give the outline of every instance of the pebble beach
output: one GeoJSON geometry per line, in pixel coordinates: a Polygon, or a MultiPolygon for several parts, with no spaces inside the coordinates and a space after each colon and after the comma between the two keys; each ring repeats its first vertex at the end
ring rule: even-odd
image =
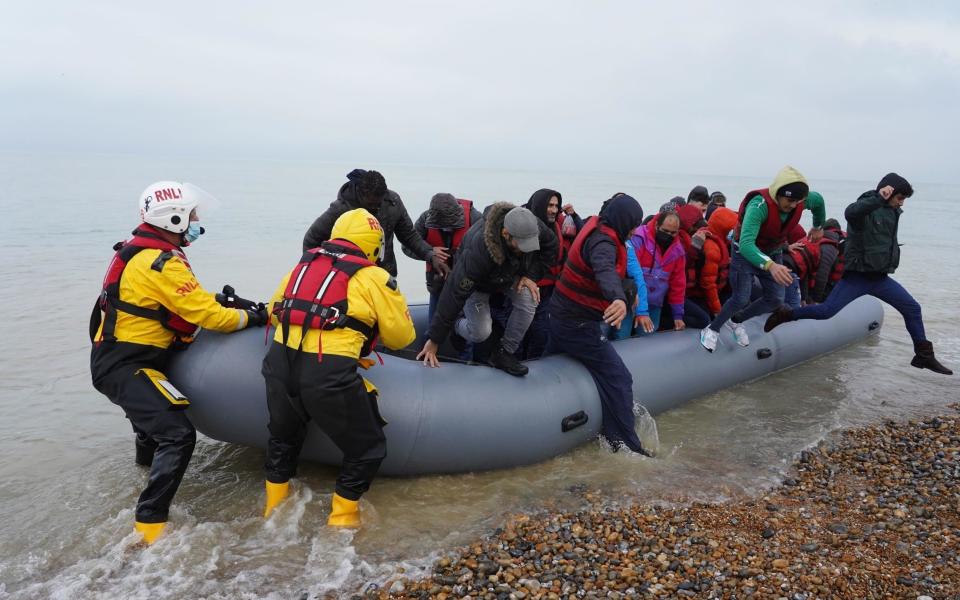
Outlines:
{"type": "Polygon", "coordinates": [[[398,573],[380,585],[371,584],[354,593],[360,597],[525,599],[596,598],[779,598],[799,600],[822,598],[875,598],[960,599],[960,405],[950,405],[945,415],[841,431],[798,456],[780,485],[758,498],[742,498],[714,504],[684,502],[682,495],[656,506],[605,495],[602,491],[572,488],[583,499],[583,509],[513,515],[489,536],[438,558],[429,573],[398,573]]]}

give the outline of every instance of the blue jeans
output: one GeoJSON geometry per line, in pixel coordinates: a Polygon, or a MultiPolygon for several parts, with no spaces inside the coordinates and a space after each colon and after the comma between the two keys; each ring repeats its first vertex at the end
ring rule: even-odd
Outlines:
{"type": "Polygon", "coordinates": [[[554,285],[540,287],[540,301],[536,308],[535,314],[526,334],[523,344],[525,359],[539,358],[543,355],[547,346],[549,337],[549,315],[548,306],[554,290],[554,285]]]}
{"type": "MultiPolygon", "coordinates": [[[[775,282],[769,272],[754,266],[737,251],[733,255],[730,268],[730,283],[732,292],[730,297],[723,305],[720,312],[708,326],[716,332],[719,332],[724,323],[736,314],[737,321],[741,322],[753,317],[767,312],[771,312],[783,304],[785,287],[775,282]],[[754,276],[758,278],[762,288],[762,296],[755,301],[750,302],[754,276]]],[[[782,255],[778,254],[772,259],[781,265],[782,255]]]]}
{"type": "Polygon", "coordinates": [[[633,405],[632,377],[619,355],[606,337],[602,335],[602,321],[571,321],[552,317],[549,321],[550,334],[547,352],[552,353],[563,352],[582,363],[594,379],[601,400],[603,417],[602,434],[614,447],[624,444],[636,453],[643,449],[636,432],[633,405]]]}
{"type": "Polygon", "coordinates": [[[903,316],[906,327],[914,343],[926,340],[920,305],[899,283],[887,275],[878,277],[855,272],[846,272],[823,303],[804,307],[793,311],[793,320],[808,319],[824,320],[830,318],[855,299],[865,295],[871,295],[892,306],[903,316]]]}
{"type": "Polygon", "coordinates": [[[801,297],[799,277],[793,273],[793,283],[785,289],[784,302],[788,307],[795,310],[801,308],[801,297]]]}

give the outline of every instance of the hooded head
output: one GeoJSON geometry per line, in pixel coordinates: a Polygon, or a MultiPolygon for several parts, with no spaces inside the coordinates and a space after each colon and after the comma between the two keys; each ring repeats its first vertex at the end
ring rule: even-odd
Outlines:
{"type": "Polygon", "coordinates": [[[907,198],[911,197],[913,193],[913,189],[910,183],[904,178],[895,173],[888,173],[879,182],[876,189],[878,191],[887,186],[892,186],[894,195],[900,194],[907,198]]]}
{"type": "Polygon", "coordinates": [[[708,221],[708,227],[710,232],[722,239],[725,239],[729,233],[736,225],[738,221],[738,213],[725,207],[717,207],[711,215],[708,221]]]}
{"type": "Polygon", "coordinates": [[[433,229],[458,229],[464,226],[465,221],[465,217],[463,208],[454,196],[448,193],[438,193],[432,197],[429,208],[426,215],[425,222],[426,227],[433,229]]]}
{"type": "Polygon", "coordinates": [[[331,233],[331,240],[343,240],[355,244],[365,255],[368,259],[375,262],[383,256],[383,232],[379,222],[370,212],[361,208],[351,210],[344,213],[335,221],[331,233]]]}
{"type": "Polygon", "coordinates": [[[790,212],[801,201],[805,199],[809,191],[809,187],[806,180],[802,174],[794,168],[790,166],[786,166],[781,169],[768,189],[770,195],[777,203],[782,212],[790,212]]]}
{"type": "Polygon", "coordinates": [[[546,224],[552,226],[562,205],[562,196],[559,192],[549,189],[540,189],[533,193],[524,207],[528,209],[539,219],[546,224]]]}
{"type": "Polygon", "coordinates": [[[823,227],[824,231],[829,230],[842,231],[841,226],[838,220],[834,218],[829,218],[824,222],[823,227]]]}
{"type": "Polygon", "coordinates": [[[700,209],[695,205],[687,204],[677,209],[676,212],[679,218],[681,229],[689,233],[693,233],[703,225],[703,215],[700,209]]]}
{"type": "Polygon", "coordinates": [[[605,202],[599,216],[600,221],[613,229],[617,234],[621,242],[625,242],[631,235],[634,229],[638,227],[643,221],[643,211],[639,203],[633,197],[623,193],[619,193],[605,202]]]}

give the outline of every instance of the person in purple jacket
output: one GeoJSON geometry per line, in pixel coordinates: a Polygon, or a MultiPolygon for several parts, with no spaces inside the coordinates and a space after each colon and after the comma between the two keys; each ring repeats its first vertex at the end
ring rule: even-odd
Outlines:
{"type": "MultiPolygon", "coordinates": [[[[658,326],[664,302],[670,303],[675,330],[681,330],[686,327],[683,320],[686,283],[686,256],[684,248],[678,237],[680,230],[680,221],[676,212],[662,212],[646,225],[637,229],[630,241],[633,252],[628,252],[628,272],[634,271],[638,265],[642,272],[647,292],[648,313],[654,329],[658,326]],[[632,265],[635,260],[637,265],[632,265]]],[[[642,333],[650,333],[645,326],[642,333]]]]}

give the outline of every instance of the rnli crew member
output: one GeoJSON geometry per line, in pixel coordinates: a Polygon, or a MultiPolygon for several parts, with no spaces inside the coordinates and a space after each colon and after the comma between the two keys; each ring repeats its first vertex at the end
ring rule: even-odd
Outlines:
{"type": "Polygon", "coordinates": [[[749,346],[749,338],[741,322],[765,312],[771,312],[783,304],[786,287],[793,283],[793,274],[782,262],[783,251],[787,246],[787,234],[798,224],[803,210],[810,210],[813,214],[813,226],[808,235],[813,242],[822,237],[822,226],[826,218],[823,198],[818,193],[807,199],[809,187],[801,172],[787,165],[777,175],[773,183],[767,188],[748,192],[740,205],[730,269],[731,295],[708,326],[701,331],[700,344],[711,353],[715,350],[719,340],[720,328],[727,324],[738,344],[743,347],[749,346]],[[754,275],[761,281],[763,295],[751,304],[750,299],[754,275]]]}
{"type": "Polygon", "coordinates": [[[558,279],[550,307],[550,335],[547,353],[565,353],[579,361],[589,370],[597,386],[601,401],[603,414],[602,434],[615,449],[625,445],[632,451],[646,454],[636,433],[633,406],[632,376],[603,332],[604,326],[618,327],[627,315],[627,296],[622,282],[626,276],[627,254],[626,242],[642,222],[643,212],[638,202],[629,195],[619,194],[606,202],[598,217],[591,217],[577,236],[558,279]]]}
{"type": "Polygon", "coordinates": [[[266,487],[265,518],[288,495],[290,479],[295,476],[308,422],[312,419],[343,453],[343,462],[336,482],[328,525],[353,528],[360,525],[359,498],[367,491],[387,452],[382,420],[377,407],[377,388],[358,374],[358,366],[369,367],[374,361],[363,357],[371,351],[377,337],[388,349],[401,349],[414,341],[416,335],[404,296],[399,292],[395,278],[375,263],[383,252],[384,233],[378,221],[365,208],[344,212],[334,223],[329,240],[305,252],[299,264],[283,279],[270,302],[277,319],[277,332],[262,365],[270,417],[266,464],[266,487]]]}
{"type": "Polygon", "coordinates": [[[319,246],[330,238],[333,225],[339,216],[352,209],[365,208],[380,222],[385,237],[385,250],[378,263],[393,276],[397,277],[397,265],[393,247],[394,234],[416,259],[428,261],[443,276],[449,273],[447,249],[439,246],[431,247],[415,230],[410,217],[399,195],[394,190],[389,190],[383,177],[378,171],[355,169],[347,174],[348,181],[341,186],[336,199],[323,214],[316,219],[306,233],[303,242],[303,252],[319,246]]]}
{"type": "Polygon", "coordinates": [[[502,293],[511,300],[512,310],[507,320],[499,346],[490,356],[488,364],[515,376],[525,376],[529,369],[514,356],[532,320],[540,297],[536,282],[556,256],[556,238],[528,209],[501,201],[488,207],[466,235],[449,281],[443,288],[437,311],[432,320],[427,335],[428,339],[416,357],[431,367],[439,367],[437,356],[439,346],[453,330],[467,341],[477,343],[485,341],[493,333],[493,320],[490,307],[490,294],[502,293]],[[457,318],[462,310],[464,317],[457,318]]]}
{"type": "Polygon", "coordinates": [[[899,265],[900,249],[897,237],[899,220],[905,200],[913,195],[913,188],[906,179],[895,173],[889,173],[881,179],[875,190],[865,192],[844,210],[848,226],[847,239],[845,243],[843,276],[823,303],[804,307],[794,310],[782,308],[769,316],[763,329],[770,331],[784,322],[805,319],[828,319],[859,296],[871,295],[889,304],[901,313],[914,344],[915,354],[910,365],[921,369],[926,368],[938,373],[952,375],[952,371],[940,363],[934,355],[932,343],[926,339],[920,304],[896,281],[890,276],[899,265]]]}
{"type": "Polygon", "coordinates": [[[182,248],[191,244],[204,230],[198,225],[198,206],[210,196],[189,183],[162,181],[149,186],[138,199],[141,222],[130,239],[115,246],[116,253],[108,269],[99,298],[91,315],[91,372],[94,387],[123,409],[136,435],[136,463],[150,468],[148,481],[136,504],[135,528],[149,545],[159,536],[168,519],[169,508],[192,455],[197,433],[184,412],[190,402],[163,373],[173,352],[191,342],[198,327],[227,333],[267,322],[266,309],[258,311],[224,307],[197,282],[182,248]]]}
{"type": "Polygon", "coordinates": [[[554,264],[546,270],[543,277],[537,282],[540,292],[540,301],[537,306],[534,318],[528,330],[523,343],[525,358],[530,359],[542,356],[546,348],[549,332],[549,316],[547,308],[555,287],[556,280],[566,259],[566,255],[583,223],[571,204],[562,204],[562,195],[557,191],[549,189],[540,189],[533,193],[524,207],[530,210],[554,235],[558,241],[556,258],[554,264]],[[574,226],[573,235],[567,236],[562,232],[568,219],[574,226]]]}
{"type": "MultiPolygon", "coordinates": [[[[473,205],[471,200],[459,199],[448,193],[438,193],[432,197],[429,209],[423,212],[414,224],[414,230],[433,248],[442,248],[449,255],[444,261],[451,271],[464,236],[471,226],[483,216],[473,205]]],[[[429,294],[428,320],[432,320],[446,279],[446,275],[433,268],[432,262],[426,261],[426,284],[429,294]]],[[[402,251],[412,258],[417,259],[416,255],[403,245],[402,251]]]]}

